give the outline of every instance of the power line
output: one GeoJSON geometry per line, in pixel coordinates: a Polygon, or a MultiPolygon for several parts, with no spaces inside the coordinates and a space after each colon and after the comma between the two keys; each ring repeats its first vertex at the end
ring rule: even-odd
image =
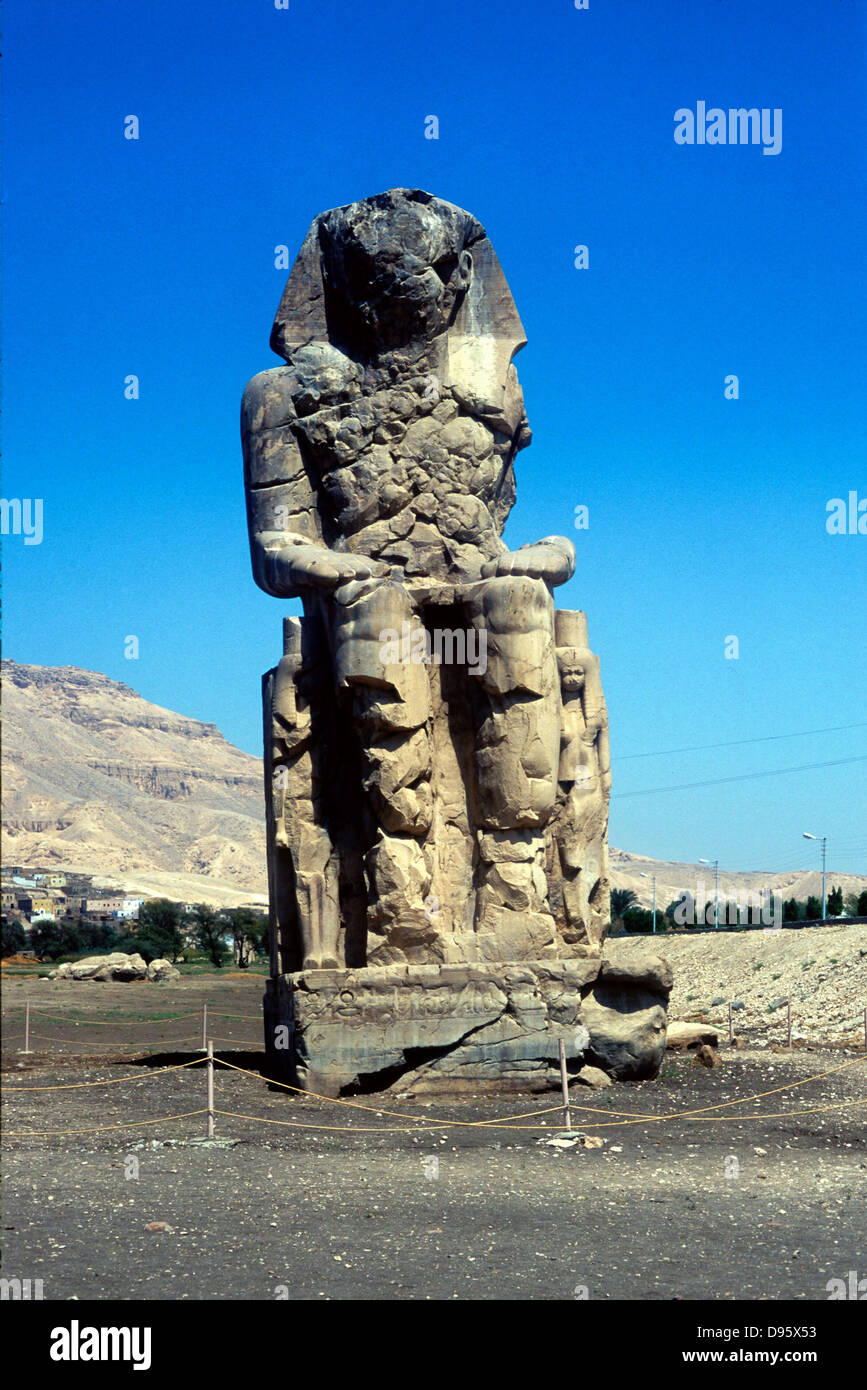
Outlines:
{"type": "Polygon", "coordinates": [[[695,745],[686,747],[625,755],[614,755],[617,761],[622,761],[659,756],[664,756],[691,751],[700,751],[780,740],[867,727],[867,721],[853,724],[813,730],[716,743],[705,745],[695,745]]]}
{"type": "Polygon", "coordinates": [[[662,792],[699,788],[739,781],[748,780],[853,763],[867,761],[867,754],[856,757],[779,769],[737,775],[705,781],[639,790],[614,794],[617,800],[662,792]]]}

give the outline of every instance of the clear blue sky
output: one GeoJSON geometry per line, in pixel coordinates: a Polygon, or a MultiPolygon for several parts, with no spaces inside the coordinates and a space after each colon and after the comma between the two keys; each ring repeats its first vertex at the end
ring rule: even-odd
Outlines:
{"type": "Polygon", "coordinates": [[[630,755],[867,722],[867,536],[828,536],[825,503],[854,489],[865,498],[864,158],[865,6],[846,0],[811,6],[772,0],[594,0],[581,12],[568,0],[412,3],[401,0],[291,0],[288,13],[267,0],[5,0],[5,497],[44,498],[43,544],[6,539],[4,652],[15,660],[104,670],[158,703],[215,723],[243,749],[260,752],[259,674],[279,657],[281,605],[254,587],[248,560],[238,429],[239,398],[249,376],[276,363],[267,341],[286,275],[273,265],[276,244],[296,251],[317,212],[396,185],[419,186],[471,210],[489,229],[530,338],[517,362],[535,442],[518,460],[518,500],[505,536],[514,545],[557,531],[577,540],[578,572],[557,601],[587,610],[609,702],[614,766],[611,843],[660,858],[719,857],[724,868],[812,867],[816,854],[800,832],[828,833],[832,869],[867,871],[867,761],[640,797],[626,793],[867,755],[867,728],[637,759],[630,755]],[[783,109],[783,149],[675,145],[674,111],[697,103],[783,109]],[[590,506],[590,530],[573,530],[576,505],[590,506]],[[590,246],[590,269],[573,268],[575,244],[590,246]],[[139,375],[141,399],[124,400],[124,377],[139,375]],[[723,399],[726,374],[739,375],[740,400],[723,399]],[[140,117],[140,140],[123,139],[126,115],[140,117]],[[139,660],[123,658],[127,634],[140,638],[139,660]],[[439,140],[423,138],[427,115],[439,116],[439,140]],[[724,639],[739,637],[739,659],[725,660],[724,639]]]}

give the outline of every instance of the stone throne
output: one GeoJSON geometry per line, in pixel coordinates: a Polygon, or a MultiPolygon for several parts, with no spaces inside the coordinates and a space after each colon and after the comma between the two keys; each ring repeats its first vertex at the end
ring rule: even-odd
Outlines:
{"type": "MultiPolygon", "coordinates": [[[[583,612],[555,610],[551,591],[574,573],[574,546],[556,535],[510,552],[500,537],[515,498],[514,461],[531,438],[513,358],[526,341],[517,311],[486,230],[468,213],[419,190],[395,189],[316,217],[292,269],[274,323],[270,345],[286,364],[255,376],[244,391],[241,420],[253,575],[269,595],[302,599],[303,618],[284,618],[283,657],[263,679],[268,862],[272,923],[271,978],[266,996],[266,1045],[273,1062],[314,1090],[383,1083],[383,1077],[420,1073],[431,1083],[457,1078],[547,1082],[560,1035],[571,1033],[573,1061],[587,1051],[585,1022],[606,967],[601,950],[608,925],[607,825],[610,778],[607,711],[583,612]]],[[[652,979],[656,1052],[662,984],[652,979]]]]}

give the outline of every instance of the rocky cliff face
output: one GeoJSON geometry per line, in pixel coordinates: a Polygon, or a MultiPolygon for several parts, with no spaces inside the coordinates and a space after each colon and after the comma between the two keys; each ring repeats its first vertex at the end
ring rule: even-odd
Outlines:
{"type": "Polygon", "coordinates": [[[48,668],[3,662],[3,863],[61,867],[110,877],[131,889],[228,904],[265,895],[264,812],[261,761],[228,744],[214,725],[193,720],[147,702],[131,688],[104,675],[73,667],[48,668]]]}

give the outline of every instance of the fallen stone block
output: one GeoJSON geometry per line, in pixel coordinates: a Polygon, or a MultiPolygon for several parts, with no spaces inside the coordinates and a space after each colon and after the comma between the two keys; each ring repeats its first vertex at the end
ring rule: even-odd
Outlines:
{"type": "Polygon", "coordinates": [[[667,1046],[669,1050],[685,1050],[699,1047],[706,1044],[712,1047],[717,1047],[719,1042],[719,1034],[717,1029],[712,1026],[702,1023],[682,1021],[669,1021],[667,1028],[667,1046]]]}

